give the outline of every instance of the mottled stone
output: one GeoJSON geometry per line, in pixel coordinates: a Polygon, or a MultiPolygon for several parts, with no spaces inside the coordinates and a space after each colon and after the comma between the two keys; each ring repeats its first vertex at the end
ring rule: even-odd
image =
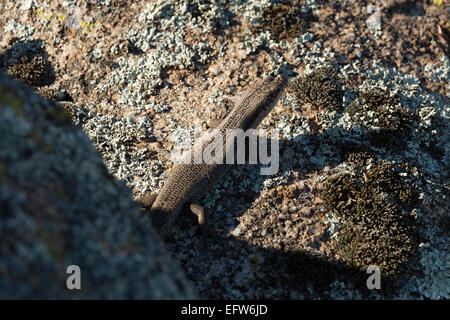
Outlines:
{"type": "Polygon", "coordinates": [[[193,289],[179,266],[169,255],[147,219],[140,214],[138,206],[132,201],[130,190],[108,172],[101,158],[86,135],[77,127],[72,125],[67,114],[59,105],[36,94],[28,88],[0,71],[0,244],[0,298],[77,299],[93,298],[122,299],[126,298],[143,299],[183,299],[196,297],[193,289]],[[68,265],[78,265],[81,270],[81,290],[67,290],[66,281],[69,276],[66,272],[68,265]]]}

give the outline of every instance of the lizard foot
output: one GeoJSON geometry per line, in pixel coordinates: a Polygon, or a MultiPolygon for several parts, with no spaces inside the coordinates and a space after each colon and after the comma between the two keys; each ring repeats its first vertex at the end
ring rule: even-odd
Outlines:
{"type": "Polygon", "coordinates": [[[157,194],[153,194],[149,193],[137,198],[136,199],[136,203],[137,201],[140,205],[141,203],[142,209],[143,211],[147,211],[150,210],[153,204],[157,197],[157,194]]]}
{"type": "Polygon", "coordinates": [[[204,236],[213,238],[217,238],[217,235],[205,221],[205,209],[203,206],[196,204],[190,204],[189,208],[192,213],[196,215],[198,219],[198,223],[204,236]]]}

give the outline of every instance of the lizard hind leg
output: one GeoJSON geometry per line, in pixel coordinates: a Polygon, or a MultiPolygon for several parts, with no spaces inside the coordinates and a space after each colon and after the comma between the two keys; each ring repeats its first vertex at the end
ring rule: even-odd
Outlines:
{"type": "Polygon", "coordinates": [[[205,209],[203,206],[196,204],[190,204],[189,208],[191,212],[197,216],[199,225],[202,226],[205,224],[205,209]]]}
{"type": "Polygon", "coordinates": [[[189,204],[189,209],[192,213],[196,215],[198,219],[198,223],[200,227],[203,234],[208,237],[216,238],[216,233],[210,228],[209,224],[206,223],[205,218],[205,209],[203,206],[196,204],[189,204]]]}

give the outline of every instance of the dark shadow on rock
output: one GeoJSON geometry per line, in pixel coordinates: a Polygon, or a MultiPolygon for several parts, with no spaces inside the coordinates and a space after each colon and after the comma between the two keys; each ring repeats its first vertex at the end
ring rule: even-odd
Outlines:
{"type": "MultiPolygon", "coordinates": [[[[269,287],[276,283],[287,283],[292,292],[299,292],[307,299],[317,298],[317,294],[326,298],[331,298],[324,293],[334,281],[343,282],[357,290],[366,297],[371,297],[371,292],[366,285],[366,280],[370,275],[343,262],[328,259],[323,256],[305,251],[293,251],[284,249],[264,248],[258,247],[239,239],[226,235],[228,231],[223,228],[222,217],[211,210],[207,210],[207,219],[220,236],[218,241],[206,239],[199,233],[191,234],[192,240],[196,245],[191,248],[195,256],[202,256],[206,259],[213,261],[224,257],[235,260],[239,258],[240,252],[255,252],[264,257],[264,263],[257,265],[258,271],[264,274],[264,278],[256,277],[248,280],[252,283],[242,285],[250,288],[269,287]],[[235,249],[229,251],[230,246],[235,249]],[[310,288],[315,289],[311,293],[310,288]]],[[[320,133],[300,135],[291,140],[279,140],[281,160],[278,174],[283,174],[293,170],[298,171],[299,175],[304,176],[321,170],[326,166],[334,167],[345,161],[349,151],[361,149],[368,150],[379,156],[379,150],[389,146],[372,146],[373,137],[380,136],[380,131],[352,132],[337,128],[332,128],[320,133]],[[335,153],[332,157],[320,157],[325,160],[320,163],[311,159],[319,154],[324,144],[328,145],[335,153]],[[307,150],[313,151],[299,162],[283,161],[284,154],[299,155],[307,150]]],[[[225,194],[227,199],[221,199],[215,204],[221,206],[235,218],[242,216],[250,207],[259,194],[258,192],[239,193],[225,194]]],[[[382,278],[382,289],[385,297],[390,297],[403,282],[410,273],[399,273],[397,277],[382,278]]],[[[396,147],[387,149],[393,154],[402,155],[406,149],[397,147],[408,137],[408,133],[398,134],[394,132],[380,130],[382,137],[384,133],[392,140],[388,142],[396,147]]],[[[183,232],[189,232],[197,223],[196,216],[187,214],[181,214],[174,226],[183,232]]],[[[210,293],[201,293],[205,297],[215,299],[222,299],[213,289],[210,293]]],[[[246,164],[243,170],[243,177],[247,177],[255,165],[246,164]]],[[[415,263],[417,257],[413,256],[404,267],[415,263]]],[[[437,161],[441,161],[440,152],[436,152],[437,161]]],[[[261,191],[262,187],[261,182],[255,182],[261,191]]],[[[288,295],[279,298],[289,299],[293,297],[288,295]]],[[[172,244],[174,240],[169,238],[168,242],[172,244]]],[[[268,140],[268,148],[272,142],[268,140]]],[[[188,265],[188,269],[194,266],[188,265]]]]}
{"type": "MultiPolygon", "coordinates": [[[[227,236],[228,230],[224,229],[223,217],[218,213],[214,213],[212,208],[206,216],[210,224],[222,237],[214,248],[210,247],[209,240],[205,240],[201,235],[195,234],[190,235],[195,239],[190,243],[197,243],[196,248],[190,248],[200,255],[207,251],[209,256],[213,260],[240,252],[258,252],[265,257],[264,264],[257,266],[265,275],[264,279],[256,279],[250,287],[264,286],[264,283],[275,283],[279,282],[288,283],[293,292],[299,292],[306,293],[305,298],[318,298],[308,291],[308,286],[312,286],[316,292],[320,294],[329,289],[329,285],[336,281],[344,282],[356,289],[366,297],[371,297],[371,292],[366,285],[366,281],[370,275],[343,262],[329,260],[322,256],[303,251],[278,250],[271,248],[260,248],[231,236],[227,236]],[[226,250],[230,247],[241,248],[243,250],[226,250]]],[[[356,150],[368,150],[377,161],[384,161],[383,155],[387,150],[391,155],[402,156],[407,150],[404,145],[410,134],[409,130],[402,132],[387,130],[348,131],[338,128],[326,129],[323,133],[300,135],[291,140],[279,140],[281,158],[279,170],[277,175],[282,175],[293,170],[298,172],[301,177],[321,170],[326,166],[335,167],[346,160],[348,154],[356,150]],[[320,163],[309,159],[318,154],[325,143],[336,154],[329,157],[319,157],[325,160],[320,163]],[[283,159],[284,153],[296,155],[300,154],[306,150],[313,151],[297,163],[290,161],[286,164],[283,159]]],[[[220,193],[225,199],[218,199],[215,204],[223,208],[234,219],[242,216],[252,205],[255,200],[259,196],[259,192],[220,193]]],[[[399,266],[396,273],[387,277],[382,277],[382,292],[385,297],[392,297],[396,291],[412,273],[417,272],[413,270],[417,264],[417,255],[409,256],[407,262],[399,266]]],[[[174,226],[183,232],[197,223],[195,217],[191,214],[182,214],[174,226]]],[[[443,151],[435,146],[423,149],[438,161],[443,161],[442,156],[443,151]]],[[[252,165],[244,165],[243,174],[244,179],[249,177],[252,165]]],[[[414,235],[413,242],[414,251],[418,249],[419,239],[414,235]]],[[[417,166],[421,170],[420,164],[411,159],[413,166],[417,166]]],[[[256,185],[260,191],[263,185],[258,181],[256,185]]],[[[212,295],[207,298],[221,299],[221,297],[212,295]]]]}
{"type": "Polygon", "coordinates": [[[111,175],[86,134],[72,124],[69,118],[58,105],[35,95],[33,91],[0,70],[0,235],[0,253],[2,266],[0,270],[0,299],[196,299],[193,286],[187,281],[181,268],[169,255],[159,237],[152,229],[149,221],[141,217],[138,206],[132,201],[131,192],[124,183],[111,175]],[[68,277],[77,273],[67,267],[77,265],[79,275],[81,270],[81,290],[70,290],[68,277]]]}
{"type": "Polygon", "coordinates": [[[392,16],[394,14],[400,14],[410,16],[414,16],[416,17],[423,16],[426,14],[423,1],[421,0],[418,1],[414,0],[408,0],[404,1],[394,1],[394,3],[388,8],[387,13],[388,17],[392,16]]]}

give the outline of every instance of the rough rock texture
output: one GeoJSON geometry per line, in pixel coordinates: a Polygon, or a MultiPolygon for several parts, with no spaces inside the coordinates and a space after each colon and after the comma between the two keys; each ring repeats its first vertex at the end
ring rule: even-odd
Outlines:
{"type": "Polygon", "coordinates": [[[125,185],[109,174],[101,158],[85,134],[71,123],[68,116],[60,106],[35,94],[29,89],[0,71],[0,298],[109,298],[182,299],[195,297],[193,289],[179,266],[169,255],[147,219],[142,217],[137,206],[131,199],[131,192],[125,185]],[[66,270],[69,265],[78,265],[81,269],[81,290],[68,290],[66,286],[67,275],[66,270]]]}
{"type": "MultiPolygon", "coordinates": [[[[23,74],[30,68],[19,60],[25,53],[47,57],[54,73],[54,82],[47,86],[33,85],[44,95],[65,105],[75,123],[81,127],[102,156],[108,171],[131,188],[135,197],[160,190],[172,165],[170,151],[178,144],[190,143],[196,128],[209,126],[207,120],[225,114],[243,89],[262,76],[282,74],[300,79],[261,124],[262,129],[278,129],[280,133],[280,171],[269,177],[260,175],[258,166],[241,166],[231,169],[201,202],[207,207],[207,220],[221,237],[216,241],[203,241],[193,215],[180,215],[165,245],[180,262],[202,298],[217,299],[450,299],[449,197],[450,131],[448,127],[450,111],[450,74],[449,45],[437,36],[437,24],[450,29],[450,1],[438,6],[432,1],[391,0],[375,1],[357,0],[335,1],[313,0],[87,0],[5,0],[0,8],[0,63],[0,67],[22,79],[34,79],[35,74],[23,74]],[[350,217],[367,217],[368,223],[377,222],[368,213],[403,222],[406,216],[419,235],[405,233],[413,242],[403,242],[385,256],[389,272],[396,273],[397,293],[367,289],[365,271],[361,282],[353,275],[362,256],[378,263],[381,249],[393,243],[384,241],[377,243],[377,251],[356,250],[356,261],[348,261],[349,236],[361,229],[361,224],[348,221],[350,217]],[[335,210],[326,210],[322,189],[340,175],[353,177],[338,185],[353,190],[358,202],[339,203],[335,210]],[[388,188],[389,181],[402,181],[418,193],[419,201],[412,206],[402,204],[404,188],[397,193],[388,188]],[[365,182],[366,177],[382,164],[396,169],[396,175],[380,174],[382,184],[365,182]],[[395,267],[405,260],[405,271],[395,267]],[[369,193],[374,187],[382,192],[369,193]],[[366,205],[372,210],[360,211],[366,205]],[[382,212],[389,204],[390,212],[382,212]]],[[[364,223],[362,238],[372,244],[371,232],[384,236],[409,230],[390,224],[379,226],[364,223]]]]}

